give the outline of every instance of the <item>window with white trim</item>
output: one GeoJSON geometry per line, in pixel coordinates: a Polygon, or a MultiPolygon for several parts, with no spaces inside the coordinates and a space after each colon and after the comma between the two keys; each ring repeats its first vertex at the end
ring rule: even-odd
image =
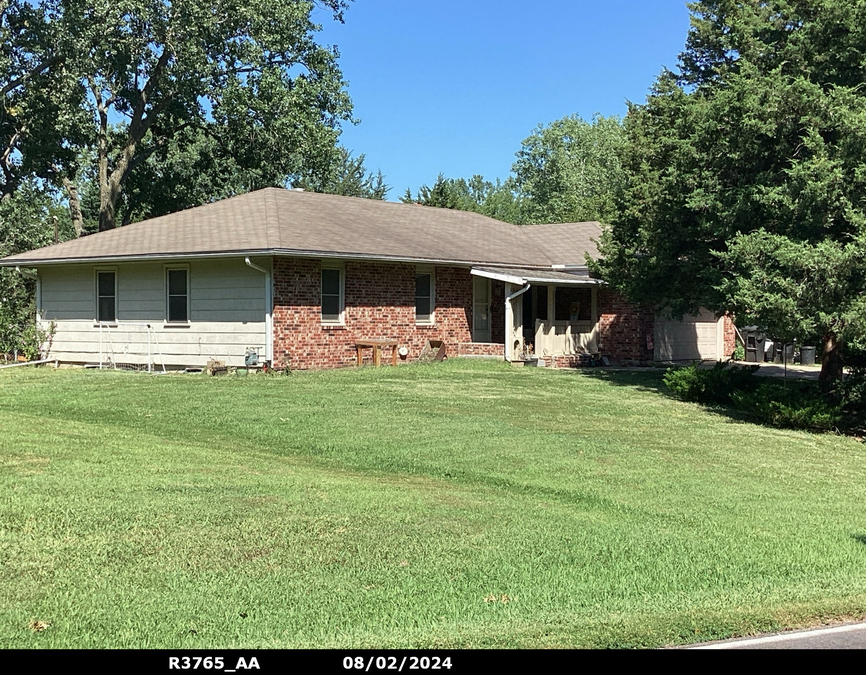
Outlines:
{"type": "Polygon", "coordinates": [[[339,324],[343,322],[344,302],[344,276],[342,268],[323,266],[321,270],[321,319],[323,323],[339,324]]]}
{"type": "Polygon", "coordinates": [[[434,284],[434,275],[432,271],[417,270],[415,280],[415,314],[417,323],[433,323],[434,319],[434,299],[435,295],[434,284]]]}
{"type": "Polygon", "coordinates": [[[187,267],[181,268],[166,268],[166,318],[169,323],[184,323],[189,321],[189,272],[187,267]]]}
{"type": "Polygon", "coordinates": [[[96,293],[97,297],[96,308],[96,318],[99,323],[112,323],[116,322],[117,316],[117,278],[116,271],[102,270],[97,270],[96,275],[96,293]]]}

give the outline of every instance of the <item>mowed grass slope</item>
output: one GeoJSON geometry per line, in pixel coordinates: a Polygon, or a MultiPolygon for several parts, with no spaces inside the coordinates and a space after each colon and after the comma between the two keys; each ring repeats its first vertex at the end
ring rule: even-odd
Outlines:
{"type": "Polygon", "coordinates": [[[248,377],[156,376],[107,372],[10,369],[0,372],[0,647],[624,647],[681,643],[866,614],[866,446],[850,438],[775,430],[737,422],[663,395],[658,372],[574,373],[454,360],[437,365],[248,377]]]}

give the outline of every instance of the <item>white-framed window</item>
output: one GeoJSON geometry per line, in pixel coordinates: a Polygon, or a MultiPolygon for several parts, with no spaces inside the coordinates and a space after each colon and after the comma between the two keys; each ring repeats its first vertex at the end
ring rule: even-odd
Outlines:
{"type": "Polygon", "coordinates": [[[340,265],[329,263],[323,263],[321,270],[321,320],[323,324],[342,324],[344,320],[345,290],[345,275],[344,268],[340,265]]]}
{"type": "Polygon", "coordinates": [[[178,324],[188,323],[190,314],[189,291],[189,267],[185,266],[169,266],[165,267],[166,277],[166,322],[178,324]]]}
{"type": "Polygon", "coordinates": [[[116,323],[117,319],[117,270],[114,268],[97,268],[95,274],[95,294],[96,298],[95,309],[96,321],[100,323],[116,323]]]}
{"type": "Polygon", "coordinates": [[[417,268],[415,278],[415,313],[416,323],[423,324],[430,324],[434,323],[435,297],[435,275],[433,270],[428,268],[417,268]]]}

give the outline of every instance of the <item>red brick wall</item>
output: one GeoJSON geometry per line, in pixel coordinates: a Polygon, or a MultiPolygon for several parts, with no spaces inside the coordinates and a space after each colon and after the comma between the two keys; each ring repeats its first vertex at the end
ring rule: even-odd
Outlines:
{"type": "Polygon", "coordinates": [[[733,318],[730,314],[726,314],[724,318],[724,350],[723,357],[727,359],[731,357],[735,350],[737,341],[736,332],[733,318]]]}
{"type": "MultiPolygon", "coordinates": [[[[441,267],[435,268],[435,324],[431,326],[415,325],[415,265],[392,263],[345,262],[345,326],[322,325],[320,312],[321,260],[279,257],[274,259],[274,365],[278,368],[288,365],[293,369],[330,368],[353,365],[356,361],[355,341],[366,339],[396,339],[399,346],[409,349],[407,361],[415,361],[428,340],[445,340],[448,355],[457,355],[459,343],[471,343],[472,280],[468,269],[441,267]]],[[[365,361],[371,361],[372,349],[364,349],[365,361]]],[[[386,349],[383,360],[390,358],[390,349],[386,349]]]]}
{"type": "Polygon", "coordinates": [[[590,355],[586,354],[577,354],[579,355],[558,356],[544,357],[545,361],[549,363],[550,367],[557,368],[575,368],[588,366],[592,365],[592,359],[590,355]]]}
{"type": "Polygon", "coordinates": [[[654,317],[652,310],[629,302],[613,290],[603,287],[598,292],[599,334],[600,352],[609,356],[615,361],[621,362],[630,361],[652,361],[653,352],[647,349],[647,336],[653,339],[654,317]]]}
{"type": "MultiPolygon", "coordinates": [[[[491,326],[494,345],[471,343],[472,279],[468,269],[439,266],[435,270],[435,324],[431,326],[417,325],[414,318],[415,265],[397,263],[345,262],[345,326],[322,325],[320,309],[321,260],[279,257],[274,260],[274,364],[278,369],[286,365],[294,369],[330,368],[354,365],[356,361],[355,341],[367,339],[395,339],[409,351],[406,361],[416,360],[428,340],[445,340],[448,355],[501,355],[504,332],[504,284],[493,281],[491,289],[491,326]]],[[[600,287],[598,294],[600,352],[619,362],[652,360],[652,352],[647,349],[646,337],[653,335],[653,312],[627,302],[612,290],[600,287]]],[[[726,321],[725,350],[733,351],[733,324],[726,321]]],[[[365,362],[371,362],[372,350],[364,349],[365,362]]],[[[382,359],[387,362],[391,352],[387,349],[382,359]]]]}

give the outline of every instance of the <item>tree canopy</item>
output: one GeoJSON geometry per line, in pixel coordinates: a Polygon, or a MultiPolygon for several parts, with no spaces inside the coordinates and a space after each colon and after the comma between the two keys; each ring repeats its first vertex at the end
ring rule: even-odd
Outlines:
{"type": "MultiPolygon", "coordinates": [[[[54,243],[55,227],[59,241],[64,241],[75,236],[67,210],[33,180],[22,180],[12,196],[0,200],[0,258],[34,249],[54,243]]],[[[45,336],[38,331],[34,321],[35,311],[35,279],[20,273],[15,268],[0,268],[0,358],[16,351],[30,357],[37,356],[45,336]]]]}
{"type": "MultiPolygon", "coordinates": [[[[350,119],[351,104],[337,62],[337,51],[316,43],[312,1],[220,0],[165,0],[154,3],[143,0],[0,0],[0,28],[2,39],[0,84],[3,94],[0,136],[4,194],[11,194],[23,175],[36,175],[66,188],[74,221],[81,230],[76,183],[88,174],[99,189],[98,228],[108,229],[131,216],[151,216],[235,192],[283,184],[293,176],[324,171],[332,158],[341,122],[350,119]]],[[[339,21],[347,0],[318,0],[339,21]]]]}
{"type": "Polygon", "coordinates": [[[573,114],[545,126],[540,125],[522,143],[512,170],[514,190],[521,196],[522,222],[535,223],[574,222],[591,221],[610,222],[616,213],[615,197],[625,178],[620,159],[624,138],[621,120],[617,117],[594,116],[590,123],[573,114]]]}
{"type": "Polygon", "coordinates": [[[866,283],[866,123],[866,93],[861,86],[866,72],[866,4],[863,0],[757,1],[706,0],[690,4],[692,25],[677,74],[663,71],[644,105],[631,105],[625,124],[627,143],[622,157],[628,176],[613,225],[602,242],[601,274],[635,301],[649,302],[676,316],[702,307],[734,311],[742,322],[758,325],[781,338],[823,342],[822,386],[827,390],[840,375],[844,349],[863,331],[866,283]]]}
{"type": "Polygon", "coordinates": [[[365,154],[353,157],[351,152],[343,147],[337,147],[334,152],[332,161],[317,173],[295,180],[293,185],[310,191],[324,193],[373,199],[384,200],[390,187],[385,184],[383,175],[380,169],[375,174],[365,168],[365,154]]]}
{"type": "Polygon", "coordinates": [[[474,175],[471,179],[455,178],[446,178],[441,172],[431,188],[424,184],[413,197],[409,188],[401,198],[404,203],[414,203],[436,207],[477,212],[507,222],[519,222],[521,215],[519,197],[513,193],[513,184],[509,181],[503,183],[498,180],[494,183],[486,180],[480,175],[474,175]]]}
{"type": "Polygon", "coordinates": [[[624,143],[623,127],[619,118],[595,115],[590,123],[573,114],[545,126],[539,125],[522,143],[512,167],[512,173],[506,180],[491,182],[478,175],[469,178],[447,178],[441,173],[431,188],[424,184],[414,197],[409,189],[401,200],[437,207],[475,211],[504,221],[519,224],[594,221],[609,222],[615,212],[615,198],[625,179],[620,157],[624,143]]]}

